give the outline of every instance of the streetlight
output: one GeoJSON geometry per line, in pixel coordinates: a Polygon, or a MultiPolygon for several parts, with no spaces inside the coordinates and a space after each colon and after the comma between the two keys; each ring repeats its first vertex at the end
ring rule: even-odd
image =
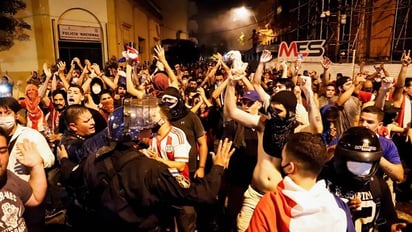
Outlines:
{"type": "Polygon", "coordinates": [[[232,19],[235,21],[237,21],[237,17],[244,18],[250,18],[252,15],[256,23],[258,23],[258,22],[255,15],[253,11],[249,9],[244,6],[240,6],[242,7],[235,8],[233,11],[234,18],[232,19]]]}
{"type": "Polygon", "coordinates": [[[244,32],[242,31],[246,29],[246,28],[250,28],[255,26],[258,22],[254,13],[252,9],[248,7],[244,6],[238,6],[240,7],[232,8],[230,11],[230,15],[231,19],[233,22],[232,26],[236,26],[234,34],[238,34],[238,32],[240,32],[240,36],[236,40],[240,42],[241,46],[245,46],[245,39],[246,37],[244,32]]]}

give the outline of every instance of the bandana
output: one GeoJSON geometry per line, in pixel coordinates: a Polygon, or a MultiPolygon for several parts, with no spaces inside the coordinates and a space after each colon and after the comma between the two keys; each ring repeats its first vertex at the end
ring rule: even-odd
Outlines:
{"type": "Polygon", "coordinates": [[[298,124],[296,120],[295,116],[290,117],[286,119],[279,118],[275,113],[270,120],[266,120],[263,138],[263,147],[266,153],[271,156],[281,158],[281,152],[286,142],[288,136],[293,133],[298,124]]]}

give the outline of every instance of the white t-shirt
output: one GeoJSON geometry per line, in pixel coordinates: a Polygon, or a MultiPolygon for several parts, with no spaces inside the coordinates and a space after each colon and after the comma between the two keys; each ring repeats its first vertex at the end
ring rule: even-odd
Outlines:
{"type": "Polygon", "coordinates": [[[7,169],[11,171],[24,180],[28,181],[30,176],[29,175],[29,170],[26,169],[24,165],[21,164],[17,161],[16,156],[17,149],[16,147],[17,143],[22,143],[25,138],[35,143],[40,154],[43,159],[44,167],[47,168],[52,167],[55,161],[55,157],[48,144],[47,141],[41,133],[31,128],[22,126],[17,124],[17,128],[10,141],[17,139],[14,144],[13,148],[11,150],[7,169]]]}

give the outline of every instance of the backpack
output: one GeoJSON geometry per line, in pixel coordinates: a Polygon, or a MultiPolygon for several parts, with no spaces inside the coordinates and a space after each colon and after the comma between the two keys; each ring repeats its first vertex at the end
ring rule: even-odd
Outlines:
{"type": "Polygon", "coordinates": [[[119,176],[119,173],[126,164],[132,160],[138,157],[137,153],[131,153],[129,152],[115,159],[116,165],[114,165],[112,154],[115,152],[116,144],[114,143],[109,146],[104,146],[97,151],[96,155],[92,154],[87,156],[83,169],[84,184],[85,184],[83,199],[81,203],[86,207],[97,212],[105,211],[118,216],[118,218],[127,223],[136,223],[140,221],[133,208],[129,202],[124,190],[122,182],[119,176]]]}

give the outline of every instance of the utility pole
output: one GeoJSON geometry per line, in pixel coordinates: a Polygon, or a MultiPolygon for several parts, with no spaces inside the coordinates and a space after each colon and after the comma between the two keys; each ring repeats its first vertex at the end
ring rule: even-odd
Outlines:
{"type": "Polygon", "coordinates": [[[340,39],[341,21],[341,9],[342,5],[341,4],[341,0],[338,0],[338,4],[337,19],[336,37],[335,54],[335,62],[338,62],[340,55],[340,39]]]}
{"type": "Polygon", "coordinates": [[[365,50],[366,46],[365,47],[366,35],[365,31],[366,29],[366,24],[365,26],[366,21],[365,16],[366,18],[366,14],[367,0],[361,0],[361,5],[360,16],[360,25],[358,31],[359,29],[359,37],[357,43],[357,48],[358,58],[363,59],[365,58],[366,54],[365,50]]]}
{"type": "Polygon", "coordinates": [[[322,40],[323,34],[323,23],[324,19],[326,16],[324,10],[324,0],[322,0],[321,10],[320,21],[321,19],[320,24],[320,30],[319,39],[322,40]]]}

